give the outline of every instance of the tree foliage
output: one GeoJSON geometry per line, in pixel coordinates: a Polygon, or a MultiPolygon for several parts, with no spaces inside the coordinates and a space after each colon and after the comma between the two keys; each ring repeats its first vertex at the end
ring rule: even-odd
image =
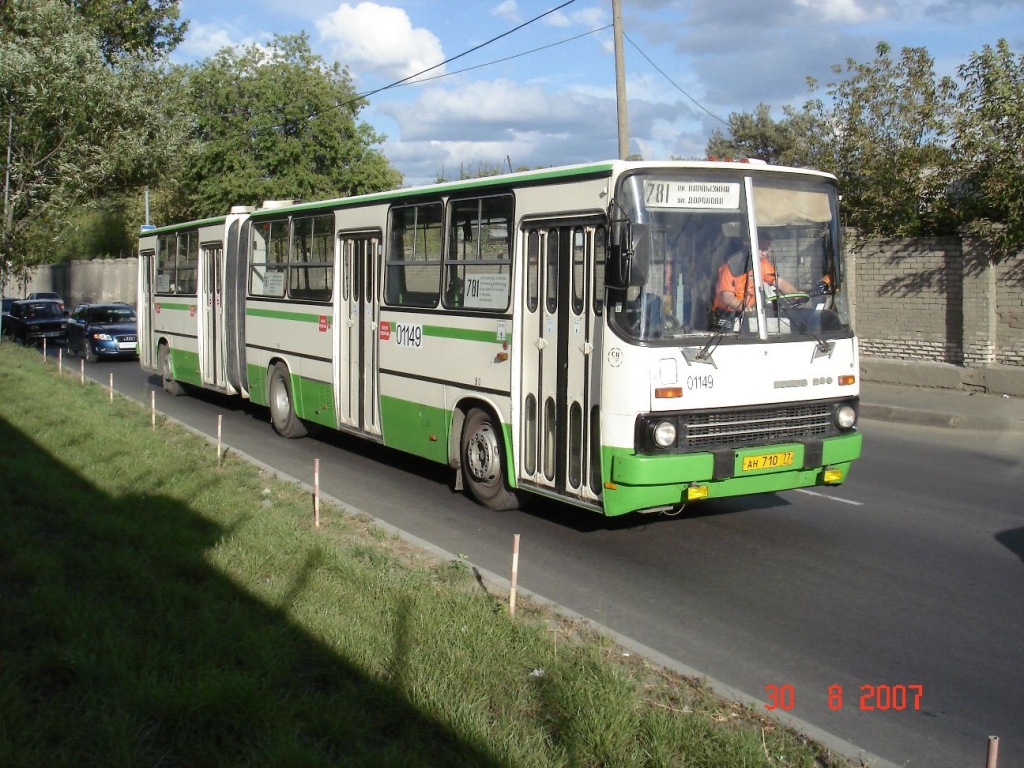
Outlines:
{"type": "Polygon", "coordinates": [[[187,29],[187,21],[179,22],[179,0],[66,0],[89,24],[99,38],[101,50],[109,63],[126,57],[145,56],[162,56],[173,50],[182,40],[187,29]]]}
{"type": "MultiPolygon", "coordinates": [[[[943,200],[943,178],[937,171],[947,163],[951,118],[956,88],[952,78],[936,78],[932,60],[924,48],[902,48],[900,60],[892,59],[888,44],[878,44],[875,59],[867,65],[848,59],[844,78],[828,84],[826,90],[831,102],[812,101],[807,108],[819,125],[830,128],[823,141],[825,168],[842,176],[845,207],[854,224],[867,233],[900,236],[914,236],[947,229],[951,226],[943,200]]],[[[839,75],[843,71],[836,65],[832,71],[839,75]]]]}
{"type": "Polygon", "coordinates": [[[49,260],[47,233],[59,229],[76,206],[99,195],[115,193],[139,184],[151,162],[160,163],[159,149],[169,123],[159,119],[159,72],[138,58],[124,58],[113,68],[103,57],[95,35],[84,19],[62,0],[21,0],[5,7],[2,22],[4,34],[0,42],[0,131],[11,158],[5,181],[3,217],[0,226],[0,257],[17,276],[33,263],[49,260]]]}
{"type": "Polygon", "coordinates": [[[962,82],[955,122],[953,182],[961,186],[957,201],[963,211],[966,229],[992,243],[1000,258],[1024,250],[1024,55],[1014,56],[1006,40],[1000,40],[995,47],[986,46],[958,70],[962,82]]]}
{"type": "MultiPolygon", "coordinates": [[[[1024,250],[1024,56],[1015,55],[1003,39],[994,47],[986,46],[958,69],[958,79],[936,77],[931,59],[924,48],[904,48],[896,61],[888,44],[878,43],[874,60],[866,64],[850,60],[832,68],[837,78],[825,86],[825,98],[811,99],[800,112],[786,107],[783,119],[775,122],[767,105],[759,105],[755,112],[730,115],[728,136],[717,130],[707,145],[709,155],[758,157],[774,163],[821,168],[836,174],[842,184],[846,222],[868,235],[905,236],[944,234],[965,229],[986,240],[999,258],[1024,250]]],[[[810,90],[817,92],[820,84],[809,78],[810,90]]]]}
{"type": "Polygon", "coordinates": [[[785,107],[783,119],[777,122],[772,118],[770,106],[762,103],[758,105],[754,113],[732,113],[728,122],[728,137],[716,128],[709,141],[707,151],[709,157],[730,158],[758,158],[772,164],[795,166],[814,165],[814,144],[809,138],[822,133],[811,114],[785,107]]]}
{"type": "Polygon", "coordinates": [[[401,176],[375,148],[384,138],[356,119],[364,103],[356,95],[347,72],[336,63],[330,66],[310,51],[307,35],[276,36],[267,48],[254,45],[242,50],[227,48],[197,66],[184,71],[185,109],[193,121],[192,140],[176,185],[179,215],[194,218],[224,213],[230,205],[256,205],[267,199],[315,200],[390,189],[401,185],[401,176]]]}

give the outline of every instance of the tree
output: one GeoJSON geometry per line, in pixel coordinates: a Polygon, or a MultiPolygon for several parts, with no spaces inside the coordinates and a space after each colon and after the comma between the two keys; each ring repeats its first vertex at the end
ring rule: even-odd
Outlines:
{"type": "Polygon", "coordinates": [[[707,148],[708,157],[757,158],[772,164],[807,167],[815,164],[814,137],[822,132],[810,113],[797,111],[787,106],[784,110],[784,118],[777,122],[771,116],[770,106],[760,103],[754,113],[732,113],[728,119],[729,137],[716,128],[710,139],[707,148]]]}
{"type": "MultiPolygon", "coordinates": [[[[868,234],[891,236],[912,236],[945,232],[955,225],[945,201],[946,185],[939,170],[949,162],[947,144],[956,85],[950,77],[936,79],[932,60],[924,48],[902,48],[900,61],[892,60],[888,44],[878,43],[875,60],[868,65],[847,60],[846,78],[827,84],[830,106],[819,100],[810,101],[805,108],[817,125],[828,126],[820,159],[822,166],[842,178],[845,208],[851,224],[868,234]]],[[[843,72],[837,64],[832,70],[837,76],[843,72]]],[[[818,84],[810,79],[812,90],[818,84]]]]}
{"type": "Polygon", "coordinates": [[[231,205],[256,205],[267,199],[314,200],[391,189],[401,185],[401,176],[374,146],[384,140],[368,124],[356,122],[364,102],[356,96],[347,71],[336,63],[330,66],[310,51],[307,34],[276,36],[267,48],[254,45],[240,51],[227,48],[185,73],[187,111],[193,118],[192,144],[177,185],[179,215],[192,218],[224,213],[231,205]]]}
{"type": "Polygon", "coordinates": [[[97,40],[85,20],[61,0],[24,0],[4,6],[2,22],[4,34],[0,41],[0,127],[4,147],[10,154],[10,164],[6,164],[2,220],[0,224],[0,258],[20,277],[34,263],[49,260],[48,239],[41,234],[58,230],[64,217],[78,205],[101,194],[109,194],[138,185],[149,163],[161,164],[160,148],[172,123],[161,119],[158,72],[140,58],[124,57],[115,68],[104,59],[97,40]]]}
{"type": "Polygon", "coordinates": [[[181,42],[187,29],[187,21],[179,23],[179,0],[65,0],[86,19],[100,40],[101,50],[109,63],[126,57],[145,56],[159,57],[168,54],[181,42]]]}
{"type": "Polygon", "coordinates": [[[1024,112],[1024,55],[1015,57],[1004,38],[993,48],[987,45],[958,70],[958,74],[963,83],[956,109],[953,171],[951,182],[963,189],[958,198],[967,230],[988,241],[999,259],[1024,250],[1024,112]]]}

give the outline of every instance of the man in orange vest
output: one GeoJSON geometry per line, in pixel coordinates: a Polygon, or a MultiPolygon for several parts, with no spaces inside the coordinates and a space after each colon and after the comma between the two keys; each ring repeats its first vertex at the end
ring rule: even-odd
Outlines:
{"type": "MultiPolygon", "coordinates": [[[[745,250],[740,250],[728,258],[719,269],[712,308],[716,313],[720,314],[752,308],[755,304],[755,282],[753,277],[752,266],[745,250]]],[[[775,267],[768,258],[771,245],[771,235],[766,231],[758,230],[758,240],[762,281],[768,285],[774,285],[779,293],[786,294],[797,294],[797,290],[787,279],[776,275],[775,267]]]]}

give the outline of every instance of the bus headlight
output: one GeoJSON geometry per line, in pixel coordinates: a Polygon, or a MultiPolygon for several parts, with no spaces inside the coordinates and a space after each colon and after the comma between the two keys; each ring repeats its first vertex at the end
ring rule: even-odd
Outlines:
{"type": "Polygon", "coordinates": [[[841,404],[834,410],[834,420],[837,427],[841,430],[849,430],[856,424],[857,416],[856,410],[849,404],[841,404]]]}
{"type": "Polygon", "coordinates": [[[654,442],[658,447],[665,448],[673,446],[676,442],[677,432],[675,424],[668,421],[663,421],[656,424],[653,430],[653,436],[654,442]]]}

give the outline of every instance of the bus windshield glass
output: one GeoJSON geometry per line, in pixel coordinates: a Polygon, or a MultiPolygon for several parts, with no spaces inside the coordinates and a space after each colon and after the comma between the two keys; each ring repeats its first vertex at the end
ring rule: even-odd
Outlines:
{"type": "Polygon", "coordinates": [[[719,336],[722,343],[760,338],[783,341],[852,335],[843,280],[835,184],[830,178],[811,174],[773,173],[753,167],[745,169],[660,170],[648,169],[625,176],[618,186],[612,217],[629,220],[621,229],[623,246],[632,252],[627,284],[608,290],[608,321],[621,337],[645,343],[687,344],[719,336]]]}

